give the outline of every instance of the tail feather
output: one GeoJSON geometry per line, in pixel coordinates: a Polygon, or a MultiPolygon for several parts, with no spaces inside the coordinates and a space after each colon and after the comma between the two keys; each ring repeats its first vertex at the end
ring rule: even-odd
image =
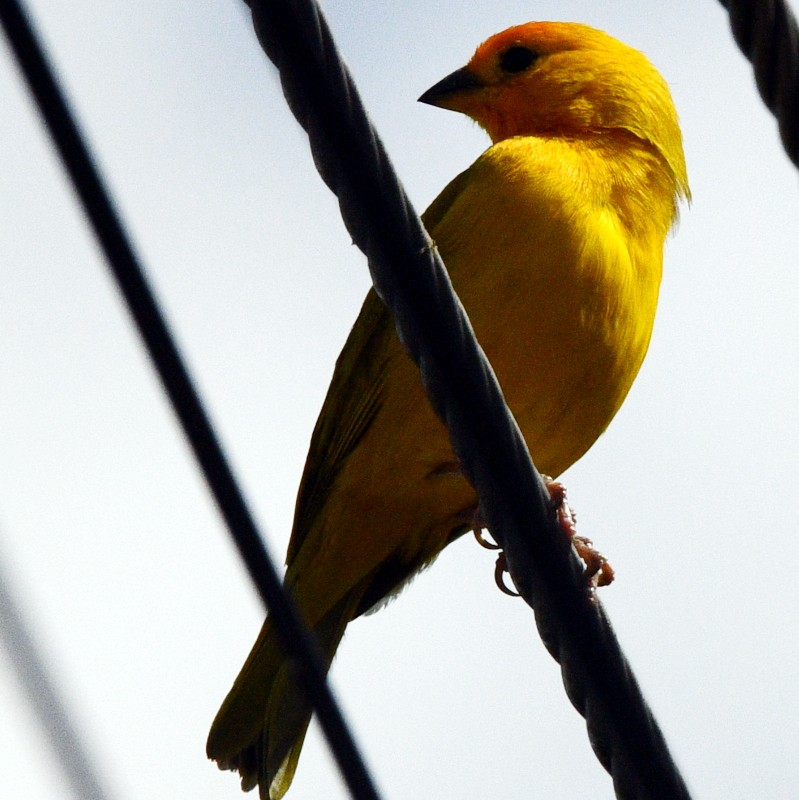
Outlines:
{"type": "Polygon", "coordinates": [[[253,746],[260,737],[265,709],[269,700],[271,686],[284,658],[267,617],[252,649],[233,686],[224,700],[212,724],[207,741],[206,751],[209,758],[217,761],[220,769],[237,770],[242,774],[242,789],[246,791],[254,787],[255,783],[245,786],[245,775],[249,775],[256,767],[253,746]]]}
{"type": "MultiPolygon", "coordinates": [[[[279,800],[289,788],[293,778],[312,713],[311,706],[306,700],[296,678],[296,668],[285,659],[268,619],[251,653],[213,723],[207,745],[208,757],[217,761],[220,769],[236,770],[240,773],[242,789],[246,791],[258,786],[261,800],[279,800]]],[[[353,590],[337,603],[314,627],[328,669],[347,625],[356,613],[363,591],[353,590]]]]}
{"type": "MultiPolygon", "coordinates": [[[[271,703],[267,724],[273,719],[277,723],[265,729],[259,753],[259,790],[261,800],[280,800],[288,790],[293,780],[311,717],[310,707],[289,707],[285,716],[272,716],[271,703]]],[[[299,696],[298,689],[289,694],[299,696]]],[[[281,706],[285,707],[289,703],[283,702],[281,706]]]]}

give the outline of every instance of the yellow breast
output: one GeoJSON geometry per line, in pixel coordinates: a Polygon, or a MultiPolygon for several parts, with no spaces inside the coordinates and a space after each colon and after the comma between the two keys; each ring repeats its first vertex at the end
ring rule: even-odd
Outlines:
{"type": "Polygon", "coordinates": [[[457,192],[443,213],[431,206],[430,231],[518,421],[540,470],[555,476],[564,470],[586,451],[606,427],[622,403],[643,360],[652,331],[661,276],[663,243],[673,217],[673,186],[657,192],[658,159],[645,146],[609,139],[597,141],[516,137],[495,144],[457,181],[457,192]],[[635,214],[645,192],[647,196],[646,213],[635,214]],[[614,148],[614,158],[608,158],[608,148],[614,148]]]}

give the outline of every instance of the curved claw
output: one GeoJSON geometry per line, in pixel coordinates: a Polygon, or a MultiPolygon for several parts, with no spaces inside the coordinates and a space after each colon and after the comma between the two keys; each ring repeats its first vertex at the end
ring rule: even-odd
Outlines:
{"type": "Polygon", "coordinates": [[[497,550],[501,549],[499,545],[487,539],[483,534],[484,528],[478,526],[473,529],[473,533],[477,542],[483,547],[490,550],[497,550]]]}
{"type": "Polygon", "coordinates": [[[484,534],[486,530],[480,522],[478,516],[475,514],[475,524],[473,529],[473,533],[476,540],[482,547],[491,550],[499,550],[500,552],[497,558],[494,573],[496,585],[504,594],[515,597],[521,596],[517,592],[509,588],[505,583],[504,576],[508,571],[505,555],[500,546],[486,538],[484,534]]]}
{"type": "Polygon", "coordinates": [[[509,596],[518,597],[521,595],[514,590],[510,589],[505,583],[504,576],[508,571],[507,564],[504,552],[497,557],[495,568],[495,581],[498,588],[504,593],[509,596]]]}

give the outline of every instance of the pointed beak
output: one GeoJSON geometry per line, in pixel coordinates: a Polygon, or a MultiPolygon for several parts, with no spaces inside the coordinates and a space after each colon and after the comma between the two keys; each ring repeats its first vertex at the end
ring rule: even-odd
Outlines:
{"type": "Polygon", "coordinates": [[[482,88],[483,85],[476,75],[465,67],[452,73],[437,83],[421,95],[417,101],[443,108],[458,110],[448,102],[456,96],[482,88]]]}

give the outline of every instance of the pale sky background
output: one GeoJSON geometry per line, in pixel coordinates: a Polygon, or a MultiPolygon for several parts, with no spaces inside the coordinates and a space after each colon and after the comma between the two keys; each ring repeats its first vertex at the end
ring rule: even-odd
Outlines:
{"type": "MultiPolygon", "coordinates": [[[[610,557],[619,577],[601,597],[695,798],[787,800],[799,796],[799,628],[795,614],[798,451],[799,196],[797,180],[718,2],[585,2],[329,0],[323,4],[333,30],[403,181],[419,211],[488,145],[485,136],[466,118],[416,103],[420,93],[467,60],[479,42],[509,25],[536,19],[578,20],[597,26],[646,52],[668,79],[681,117],[694,202],[668,245],[659,315],[649,355],[626,404],[605,436],[565,477],[583,529],[610,557]]],[[[113,798],[240,798],[236,776],[220,772],[203,756],[207,728],[261,625],[262,610],[215,511],[5,46],[0,79],[0,381],[0,556],[113,798]]],[[[364,258],[349,242],[333,198],[315,174],[304,136],[285,107],[274,71],[257,45],[244,4],[236,0],[105,2],[34,0],[30,4],[269,543],[282,562],[307,443],[334,364],[369,282],[364,258]]],[[[590,751],[583,721],[565,698],[557,667],[540,643],[527,606],[496,591],[492,556],[465,536],[389,608],[351,626],[333,670],[334,684],[385,798],[611,798],[611,782],[590,751]]],[[[26,706],[4,653],[0,656],[0,797],[44,800],[71,797],[26,706]]],[[[319,736],[311,732],[290,799],[346,796],[319,736]]]]}

